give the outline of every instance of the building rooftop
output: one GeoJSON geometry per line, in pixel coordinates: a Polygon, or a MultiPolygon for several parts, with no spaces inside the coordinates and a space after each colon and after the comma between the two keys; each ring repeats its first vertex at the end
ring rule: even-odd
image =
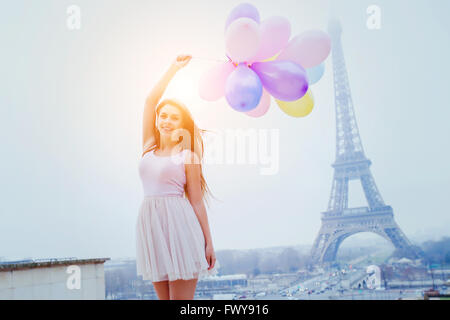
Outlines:
{"type": "Polygon", "coordinates": [[[247,279],[247,275],[245,274],[232,274],[230,275],[225,275],[217,276],[217,275],[206,278],[204,279],[210,281],[212,280],[214,281],[229,280],[234,280],[247,279]]]}
{"type": "Polygon", "coordinates": [[[27,269],[44,267],[55,266],[71,265],[82,264],[94,264],[103,263],[111,258],[103,258],[81,259],[70,257],[72,258],[46,259],[34,259],[11,261],[0,261],[0,272],[27,269]]]}

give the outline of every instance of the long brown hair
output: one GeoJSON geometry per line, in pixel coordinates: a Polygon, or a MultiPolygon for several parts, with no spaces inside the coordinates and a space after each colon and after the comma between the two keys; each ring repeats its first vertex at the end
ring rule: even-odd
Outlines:
{"type": "MultiPolygon", "coordinates": [[[[205,200],[209,208],[208,199],[204,196],[208,195],[216,199],[212,194],[204,178],[201,162],[203,158],[204,147],[203,143],[202,134],[208,130],[201,129],[197,127],[189,110],[183,103],[175,99],[165,99],[160,102],[156,108],[156,115],[155,120],[158,119],[159,113],[161,108],[166,105],[169,104],[179,109],[182,115],[182,128],[187,131],[187,135],[180,136],[178,142],[183,144],[183,149],[190,149],[195,155],[198,162],[193,163],[200,163],[200,175],[202,196],[205,200]],[[188,141],[183,141],[186,137],[188,141]]],[[[155,123],[155,146],[150,149],[160,148],[160,134],[155,123]]],[[[185,185],[185,195],[188,196],[188,192],[185,185]]]]}

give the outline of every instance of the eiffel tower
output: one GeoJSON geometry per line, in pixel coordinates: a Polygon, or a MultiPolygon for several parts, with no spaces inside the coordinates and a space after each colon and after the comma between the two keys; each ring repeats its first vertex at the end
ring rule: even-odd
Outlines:
{"type": "Polygon", "coordinates": [[[385,204],[372,176],[370,169],[371,162],[365,155],[361,141],[354,111],[341,41],[342,28],[339,20],[333,18],[329,20],[328,31],[332,40],[332,53],[336,115],[336,160],[332,165],[334,172],[332,188],[327,211],[321,214],[322,225],[311,250],[311,261],[313,265],[319,265],[323,266],[330,265],[335,262],[338,249],[342,242],[349,236],[362,232],[371,232],[379,235],[392,243],[402,256],[414,259],[420,258],[422,251],[413,247],[394,220],[392,207],[385,204]],[[368,205],[364,207],[348,208],[348,192],[349,180],[360,180],[368,205]]]}

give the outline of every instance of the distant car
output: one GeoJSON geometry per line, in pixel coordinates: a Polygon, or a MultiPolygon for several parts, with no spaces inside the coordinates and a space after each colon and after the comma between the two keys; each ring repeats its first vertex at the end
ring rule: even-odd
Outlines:
{"type": "Polygon", "coordinates": [[[427,294],[427,296],[436,296],[440,294],[441,293],[437,290],[435,290],[432,288],[423,292],[425,293],[423,294],[427,294]]]}

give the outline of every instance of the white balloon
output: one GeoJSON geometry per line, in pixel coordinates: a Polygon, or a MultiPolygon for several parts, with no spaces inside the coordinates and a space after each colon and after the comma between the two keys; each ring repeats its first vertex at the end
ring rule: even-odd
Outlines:
{"type": "Polygon", "coordinates": [[[226,52],[233,62],[244,62],[256,55],[259,49],[261,37],[259,26],[255,21],[249,18],[239,18],[232,22],[227,29],[225,37],[226,47],[226,52]]]}

